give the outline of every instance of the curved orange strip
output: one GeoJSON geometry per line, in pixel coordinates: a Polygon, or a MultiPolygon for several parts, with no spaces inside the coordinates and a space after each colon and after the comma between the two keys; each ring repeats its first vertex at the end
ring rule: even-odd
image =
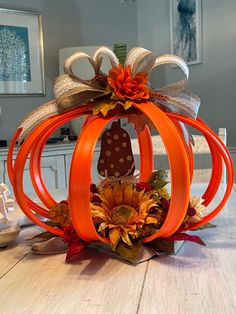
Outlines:
{"type": "Polygon", "coordinates": [[[72,219],[74,226],[80,238],[89,242],[96,240],[106,243],[111,242],[106,238],[100,237],[97,232],[93,223],[90,211],[90,193],[91,175],[90,175],[92,160],[95,147],[101,132],[110,121],[98,117],[87,122],[86,127],[81,130],[80,136],[76,144],[73,156],[72,156],[69,180],[69,195],[72,219]]]}
{"type": "MultiPolygon", "coordinates": [[[[210,181],[208,186],[202,197],[204,200],[204,206],[208,206],[213,199],[217,192],[221,182],[222,172],[222,159],[221,154],[218,153],[217,146],[211,141],[207,138],[206,139],[210,149],[212,160],[212,171],[210,181]]],[[[203,124],[204,127],[210,129],[207,124],[203,122],[204,121],[199,118],[196,120],[203,124]]]]}
{"type": "Polygon", "coordinates": [[[41,128],[38,132],[38,134],[35,138],[35,144],[32,149],[30,157],[30,173],[33,186],[36,192],[40,199],[46,207],[50,208],[56,205],[57,203],[52,197],[48,191],[45,185],[41,175],[41,158],[42,152],[47,140],[52,133],[59,127],[73,118],[78,116],[84,114],[84,108],[80,107],[73,110],[62,115],[54,116],[54,120],[49,123],[45,121],[45,123],[41,124],[41,128]]]}
{"type": "Polygon", "coordinates": [[[151,103],[144,103],[140,104],[134,104],[132,105],[141,111],[151,120],[161,137],[165,147],[169,161],[171,176],[171,198],[170,207],[165,222],[159,230],[151,236],[144,239],[145,243],[151,241],[157,237],[167,237],[174,233],[180,226],[186,214],[189,201],[190,183],[189,163],[187,154],[181,136],[175,126],[165,113],[153,104],[151,103]]]}
{"type": "Polygon", "coordinates": [[[177,130],[178,130],[185,148],[187,156],[188,156],[189,164],[190,182],[192,182],[194,169],[194,159],[193,152],[191,144],[187,143],[186,142],[182,129],[177,121],[172,119],[171,121],[173,122],[177,130]]]}
{"type": "Polygon", "coordinates": [[[140,153],[140,182],[143,182],[147,180],[152,173],[154,166],[153,148],[152,143],[151,134],[149,129],[148,126],[145,126],[144,130],[138,134],[138,138],[140,153]]]}
{"type": "MultiPolygon", "coordinates": [[[[76,230],[81,238],[88,241],[98,240],[104,242],[109,242],[109,239],[98,236],[91,217],[89,204],[90,198],[90,193],[89,189],[91,181],[90,174],[89,176],[95,146],[101,131],[113,118],[106,120],[98,117],[86,125],[86,128],[82,130],[79,140],[77,141],[74,154],[72,158],[69,183],[69,194],[72,218],[76,230]],[[78,203],[80,207],[78,211],[78,203]]],[[[169,155],[172,177],[172,196],[169,213],[165,222],[159,231],[144,240],[145,242],[150,241],[158,236],[168,236],[176,231],[182,222],[186,213],[189,201],[189,191],[190,185],[188,160],[181,138],[173,124],[161,110],[153,104],[134,105],[146,114],[148,118],[152,121],[162,137],[169,155]],[[174,136],[177,142],[172,141],[174,136]]],[[[146,155],[141,148],[141,158],[145,158],[146,155]]]]}
{"type": "Polygon", "coordinates": [[[63,235],[63,231],[47,225],[35,216],[35,215],[31,210],[26,197],[23,190],[23,176],[24,166],[27,158],[31,149],[41,136],[41,133],[55,121],[60,120],[64,123],[67,120],[71,119],[71,117],[77,113],[87,112],[87,108],[78,108],[72,111],[74,112],[69,112],[59,116],[55,116],[47,120],[41,124],[30,134],[22,145],[20,149],[15,162],[13,174],[14,174],[14,184],[16,188],[15,193],[16,198],[19,205],[25,214],[33,221],[40,226],[49,231],[53,233],[61,236],[63,235]]]}
{"type": "MultiPolygon", "coordinates": [[[[224,144],[212,130],[207,127],[200,121],[193,120],[188,118],[171,113],[168,113],[168,117],[169,116],[177,120],[179,120],[192,126],[199,130],[206,138],[209,142],[213,143],[215,152],[217,150],[218,155],[221,155],[225,163],[228,175],[227,180],[227,184],[225,192],[223,197],[221,201],[216,208],[203,218],[200,222],[193,224],[187,228],[182,230],[190,230],[195,229],[207,223],[218,214],[225,204],[230,195],[233,187],[234,181],[234,171],[233,162],[231,157],[227,149],[224,144]]],[[[216,184],[218,185],[218,182],[213,183],[216,184]]]]}
{"type": "MultiPolygon", "coordinates": [[[[18,128],[13,137],[10,143],[8,151],[7,160],[7,168],[10,181],[13,188],[15,190],[14,172],[13,163],[12,164],[13,159],[14,147],[16,144],[17,139],[19,136],[22,130],[22,128],[18,128]]],[[[43,208],[34,202],[29,198],[25,194],[25,197],[31,209],[39,214],[44,217],[47,217],[47,211],[43,208]]]]}
{"type": "MultiPolygon", "coordinates": [[[[209,183],[202,197],[204,201],[205,206],[209,205],[210,201],[211,202],[215,195],[221,182],[222,166],[222,159],[215,149],[215,145],[206,138],[207,143],[208,143],[211,155],[212,163],[212,171],[209,183]]],[[[190,143],[188,145],[185,143],[187,147],[188,152],[189,156],[190,169],[190,173],[191,175],[191,171],[193,176],[194,166],[194,159],[193,154],[192,147],[190,143]]],[[[202,121],[198,118],[197,120],[201,122],[205,127],[209,129],[209,127],[202,121]]],[[[176,120],[171,118],[172,120],[177,122],[176,120]]]]}

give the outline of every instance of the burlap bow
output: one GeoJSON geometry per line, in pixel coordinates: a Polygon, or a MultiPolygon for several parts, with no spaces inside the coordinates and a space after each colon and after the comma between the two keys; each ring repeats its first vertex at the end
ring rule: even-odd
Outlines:
{"type": "MultiPolygon", "coordinates": [[[[189,72],[186,63],[179,57],[168,54],[157,57],[150,51],[140,47],[131,49],[128,55],[124,66],[126,67],[130,65],[133,77],[140,72],[147,72],[149,75],[153,69],[164,64],[175,64],[181,68],[186,77],[185,79],[157,90],[150,90],[150,100],[165,107],[172,112],[174,111],[181,114],[189,116],[195,119],[197,115],[200,104],[200,99],[184,89],[188,80],[189,72]]],[[[77,106],[104,94],[106,88],[97,84],[96,80],[84,80],[74,73],[72,67],[75,62],[83,58],[88,59],[94,71],[94,76],[99,75],[100,73],[100,69],[104,56],[108,57],[111,63],[111,67],[116,67],[119,63],[116,54],[106,47],[100,47],[92,57],[82,52],[77,52],[67,59],[64,65],[64,70],[66,74],[59,76],[54,83],[54,92],[59,106],[62,110],[66,110],[72,107],[77,106]]]]}
{"type": "MultiPolygon", "coordinates": [[[[54,86],[55,100],[41,106],[31,113],[27,117],[22,123],[20,127],[23,127],[21,138],[25,137],[32,128],[50,116],[69,110],[75,106],[79,106],[87,102],[97,100],[106,94],[106,84],[101,78],[105,78],[108,76],[100,71],[104,56],[108,58],[111,64],[111,68],[118,67],[119,61],[113,51],[106,47],[100,47],[92,57],[83,52],[78,52],[66,59],[64,66],[64,74],[55,79],[54,86]],[[85,58],[87,59],[94,71],[94,76],[88,80],[84,80],[78,75],[73,72],[73,64],[85,58]]],[[[180,67],[185,75],[185,79],[164,87],[159,90],[150,89],[150,100],[165,110],[178,113],[196,119],[201,100],[196,96],[185,90],[189,75],[189,71],[185,62],[178,56],[168,54],[157,57],[150,51],[139,47],[137,47],[130,50],[125,62],[124,67],[130,66],[132,77],[141,72],[145,72],[149,75],[154,68],[164,64],[174,64],[180,67]]],[[[188,142],[189,137],[185,127],[181,124],[182,128],[188,142]]]]}

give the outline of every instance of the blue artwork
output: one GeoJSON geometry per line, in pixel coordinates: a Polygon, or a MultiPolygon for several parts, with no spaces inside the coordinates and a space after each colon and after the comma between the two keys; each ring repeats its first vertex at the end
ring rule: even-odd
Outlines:
{"type": "Polygon", "coordinates": [[[29,51],[28,28],[24,27],[11,26],[5,25],[0,25],[0,81],[13,81],[26,82],[31,81],[30,58],[29,51]]]}
{"type": "Polygon", "coordinates": [[[197,61],[197,38],[196,15],[196,0],[174,0],[173,15],[173,50],[174,54],[182,57],[185,61],[189,63],[197,61]]]}

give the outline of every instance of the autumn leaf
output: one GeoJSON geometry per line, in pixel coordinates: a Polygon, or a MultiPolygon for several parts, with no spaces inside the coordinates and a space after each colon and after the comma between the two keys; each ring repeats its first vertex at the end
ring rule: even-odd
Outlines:
{"type": "Polygon", "coordinates": [[[74,256],[81,252],[87,245],[87,243],[81,240],[77,241],[75,241],[71,242],[68,246],[68,251],[66,257],[66,261],[67,261],[73,257],[74,256]]]}
{"type": "Polygon", "coordinates": [[[189,241],[197,243],[197,244],[205,246],[206,245],[204,241],[198,236],[188,234],[184,233],[176,233],[167,238],[165,238],[165,240],[173,242],[176,241],[189,241]]]}
{"type": "Polygon", "coordinates": [[[132,246],[126,245],[124,242],[120,241],[117,246],[115,250],[115,252],[125,259],[131,262],[135,260],[138,256],[139,253],[142,248],[143,241],[141,240],[134,240],[136,241],[132,241],[132,246]]]}
{"type": "Polygon", "coordinates": [[[96,115],[100,113],[100,112],[102,113],[104,117],[108,114],[109,111],[115,108],[117,103],[113,101],[111,102],[104,102],[98,103],[93,105],[92,109],[93,111],[93,115],[96,115]]]}

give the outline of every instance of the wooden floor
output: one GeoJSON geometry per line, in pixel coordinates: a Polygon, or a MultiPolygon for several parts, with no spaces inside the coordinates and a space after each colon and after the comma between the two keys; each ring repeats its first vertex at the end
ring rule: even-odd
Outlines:
{"type": "MultiPolygon", "coordinates": [[[[27,234],[37,233],[36,227],[29,227],[22,230],[16,241],[12,242],[7,249],[0,251],[0,314],[23,313],[68,313],[91,314],[95,313],[104,314],[131,314],[135,313],[144,314],[170,314],[200,313],[207,314],[236,314],[236,191],[233,191],[230,199],[222,212],[213,222],[219,226],[215,229],[210,229],[198,232],[207,244],[207,248],[190,243],[185,243],[176,256],[162,256],[136,266],[132,266],[90,249],[83,253],[77,261],[71,264],[64,262],[65,254],[43,256],[33,255],[27,242],[24,238],[27,234]]],[[[218,203],[222,194],[220,190],[214,201],[214,206],[218,203]]],[[[201,195],[200,191],[201,187],[195,187],[195,195],[201,195]]]]}

